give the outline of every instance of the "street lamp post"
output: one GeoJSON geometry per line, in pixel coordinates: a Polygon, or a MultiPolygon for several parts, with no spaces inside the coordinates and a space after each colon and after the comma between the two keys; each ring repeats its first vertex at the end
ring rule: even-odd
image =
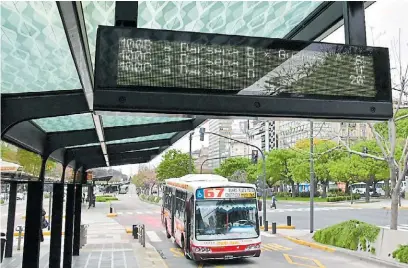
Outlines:
{"type": "Polygon", "coordinates": [[[314,229],[314,168],[313,153],[314,149],[313,140],[314,140],[313,135],[313,121],[311,121],[310,124],[310,233],[313,233],[314,229]]]}
{"type": "Polygon", "coordinates": [[[266,216],[266,170],[265,159],[265,155],[262,150],[258,147],[254,145],[238,140],[228,137],[222,135],[217,133],[210,132],[206,132],[204,128],[202,128],[201,127],[200,132],[203,136],[204,133],[206,133],[214,135],[239,143],[255,148],[259,151],[260,151],[263,161],[263,165],[262,163],[263,169],[263,214],[263,218],[264,226],[265,226],[267,221],[266,216]]]}
{"type": "Polygon", "coordinates": [[[194,132],[190,132],[189,137],[189,174],[192,174],[193,167],[192,166],[192,138],[194,134],[194,132]]]}

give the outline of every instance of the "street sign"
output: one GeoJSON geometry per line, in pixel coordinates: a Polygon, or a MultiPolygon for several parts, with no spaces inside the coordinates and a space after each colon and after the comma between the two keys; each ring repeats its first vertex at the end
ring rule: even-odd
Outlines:
{"type": "Polygon", "coordinates": [[[204,141],[205,128],[200,128],[199,131],[200,137],[200,141],[204,141]]]}

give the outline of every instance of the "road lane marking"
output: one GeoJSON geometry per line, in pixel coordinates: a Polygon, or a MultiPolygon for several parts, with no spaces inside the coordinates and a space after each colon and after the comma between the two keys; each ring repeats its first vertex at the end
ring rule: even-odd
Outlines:
{"type": "Polygon", "coordinates": [[[127,212],[127,214],[132,215],[134,213],[132,212],[127,212]]]}
{"type": "Polygon", "coordinates": [[[325,267],[321,262],[316,259],[309,258],[298,256],[293,255],[283,254],[284,257],[289,264],[311,268],[325,268],[325,267]],[[292,259],[297,259],[297,261],[296,261],[292,259]],[[311,262],[314,265],[310,265],[311,262]],[[297,262],[300,260],[302,262],[297,262]],[[308,263],[310,264],[305,264],[308,263]]]}
{"type": "Polygon", "coordinates": [[[151,242],[160,242],[162,241],[158,235],[157,235],[155,231],[146,231],[146,233],[148,236],[151,242]]]}
{"type": "Polygon", "coordinates": [[[270,243],[266,244],[261,244],[261,250],[262,252],[267,251],[288,251],[293,249],[291,248],[286,247],[275,243],[270,243]]]}
{"type": "Polygon", "coordinates": [[[170,250],[173,254],[174,257],[184,257],[184,253],[182,252],[181,248],[170,248],[170,250]]]}

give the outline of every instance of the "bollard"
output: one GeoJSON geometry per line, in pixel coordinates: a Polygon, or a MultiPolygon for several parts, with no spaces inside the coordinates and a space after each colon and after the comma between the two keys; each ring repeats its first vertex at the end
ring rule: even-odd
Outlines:
{"type": "Polygon", "coordinates": [[[263,223],[262,219],[262,216],[259,216],[260,225],[261,227],[263,223]]]}
{"type": "Polygon", "coordinates": [[[113,213],[113,209],[111,203],[110,206],[110,213],[113,213]]]}
{"type": "Polygon", "coordinates": [[[133,225],[132,228],[132,234],[134,238],[134,239],[138,238],[138,225],[133,225]]]}
{"type": "Polygon", "coordinates": [[[265,224],[264,231],[266,231],[267,233],[268,229],[268,221],[265,221],[265,224]]]}
{"type": "Polygon", "coordinates": [[[291,226],[291,216],[287,216],[287,226],[291,226]]]}
{"type": "Polygon", "coordinates": [[[146,225],[142,224],[142,246],[145,247],[145,226],[146,225]]]}
{"type": "Polygon", "coordinates": [[[18,239],[17,250],[20,250],[21,248],[21,240],[22,236],[23,226],[19,225],[19,227],[18,225],[16,229],[18,232],[18,239]]]}
{"type": "Polygon", "coordinates": [[[276,222],[273,222],[272,225],[272,234],[276,234],[276,222]]]}

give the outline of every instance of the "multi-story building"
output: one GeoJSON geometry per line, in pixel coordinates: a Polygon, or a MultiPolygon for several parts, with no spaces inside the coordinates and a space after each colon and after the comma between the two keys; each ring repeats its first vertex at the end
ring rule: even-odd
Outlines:
{"type": "Polygon", "coordinates": [[[264,121],[257,120],[249,121],[249,139],[250,143],[258,147],[264,151],[269,151],[277,147],[277,139],[275,125],[275,121],[262,120],[264,121]]]}
{"type": "MultiPolygon", "coordinates": [[[[369,139],[373,137],[371,130],[366,123],[330,122],[314,122],[313,127],[313,137],[319,139],[332,140],[339,143],[340,139],[344,141],[352,142],[363,138],[369,139]]],[[[276,132],[278,143],[278,148],[288,148],[293,146],[300,140],[306,139],[310,138],[310,121],[276,121],[276,132]]]]}
{"type": "MultiPolygon", "coordinates": [[[[230,153],[230,140],[219,137],[215,135],[209,134],[209,158],[220,158],[209,161],[209,168],[213,169],[219,167],[222,161],[221,157],[228,157],[230,153]]],[[[218,133],[224,136],[231,137],[232,123],[233,120],[225,119],[214,119],[209,121],[209,131],[214,133],[218,133]]]]}

